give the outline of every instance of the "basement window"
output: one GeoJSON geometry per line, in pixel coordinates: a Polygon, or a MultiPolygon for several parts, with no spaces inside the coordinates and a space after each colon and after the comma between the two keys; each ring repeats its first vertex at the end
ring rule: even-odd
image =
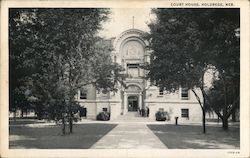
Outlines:
{"type": "Polygon", "coordinates": [[[108,108],[103,108],[104,113],[105,112],[108,112],[108,108]]]}

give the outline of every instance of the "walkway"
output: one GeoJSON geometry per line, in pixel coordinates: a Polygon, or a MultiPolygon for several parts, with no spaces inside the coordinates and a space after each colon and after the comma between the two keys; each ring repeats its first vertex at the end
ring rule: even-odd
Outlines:
{"type": "Polygon", "coordinates": [[[107,134],[91,147],[93,149],[150,149],[154,148],[159,149],[166,149],[167,147],[160,141],[158,137],[154,135],[152,131],[144,124],[138,123],[129,122],[121,124],[120,124],[107,134]]]}

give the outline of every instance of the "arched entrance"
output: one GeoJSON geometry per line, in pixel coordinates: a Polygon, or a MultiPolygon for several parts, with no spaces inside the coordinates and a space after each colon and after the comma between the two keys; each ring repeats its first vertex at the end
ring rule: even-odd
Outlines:
{"type": "Polygon", "coordinates": [[[128,108],[128,112],[137,111],[138,111],[138,96],[134,95],[130,96],[128,96],[128,106],[127,104],[128,108]]]}
{"type": "Polygon", "coordinates": [[[114,43],[114,50],[116,51],[113,51],[114,59],[115,60],[123,66],[127,75],[125,83],[126,83],[126,85],[123,90],[121,94],[122,101],[121,110],[121,114],[124,115],[128,112],[136,111],[139,109],[143,109],[144,104],[143,102],[144,96],[143,90],[144,92],[144,83],[145,70],[140,67],[141,63],[145,61],[149,61],[149,57],[150,51],[149,53],[147,46],[150,44],[143,37],[144,32],[140,30],[136,29],[129,29],[120,34],[115,40],[114,43]]]}
{"type": "Polygon", "coordinates": [[[137,109],[141,109],[143,108],[142,105],[142,90],[140,86],[141,85],[132,84],[128,84],[128,85],[125,90],[124,93],[123,98],[124,96],[123,109],[122,107],[123,114],[126,114],[128,112],[135,112],[139,110],[137,109]]]}

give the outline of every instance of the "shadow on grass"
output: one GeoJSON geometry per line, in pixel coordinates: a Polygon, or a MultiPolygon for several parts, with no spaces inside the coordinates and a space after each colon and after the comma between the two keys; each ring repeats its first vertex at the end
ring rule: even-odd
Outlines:
{"type": "Polygon", "coordinates": [[[117,125],[113,124],[101,124],[82,124],[74,125],[72,134],[63,136],[61,134],[61,126],[49,126],[36,128],[32,127],[18,126],[9,126],[9,132],[10,137],[9,140],[9,147],[13,149],[14,148],[27,148],[50,149],[88,149],[101,138],[114,128],[117,125]]]}
{"type": "Polygon", "coordinates": [[[221,127],[207,126],[207,133],[205,134],[202,133],[202,128],[201,126],[191,125],[177,125],[179,126],[171,125],[147,125],[161,141],[170,149],[234,149],[239,148],[240,144],[240,139],[239,128],[237,127],[230,128],[229,131],[223,131],[221,127]]]}
{"type": "Polygon", "coordinates": [[[9,125],[21,125],[32,124],[36,123],[37,124],[42,123],[46,123],[46,121],[44,120],[38,120],[33,118],[29,119],[25,118],[17,118],[15,122],[14,119],[9,119],[9,125]]]}

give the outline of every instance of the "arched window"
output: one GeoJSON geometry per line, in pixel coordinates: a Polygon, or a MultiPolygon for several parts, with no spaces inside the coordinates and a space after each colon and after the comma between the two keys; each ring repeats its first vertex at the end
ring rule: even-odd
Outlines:
{"type": "Polygon", "coordinates": [[[139,87],[135,85],[131,85],[127,87],[127,91],[129,91],[134,92],[141,91],[140,87],[139,87]]]}

